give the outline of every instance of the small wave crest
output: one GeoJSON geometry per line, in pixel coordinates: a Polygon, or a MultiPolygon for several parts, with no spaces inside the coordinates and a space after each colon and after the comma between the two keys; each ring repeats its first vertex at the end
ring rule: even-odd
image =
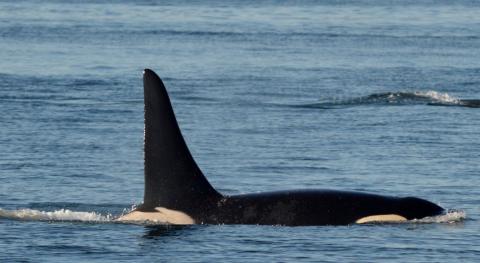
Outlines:
{"type": "Polygon", "coordinates": [[[127,214],[135,209],[135,204],[129,209],[124,209],[122,213],[118,216],[115,216],[111,214],[104,214],[97,212],[74,211],[67,209],[60,209],[52,211],[43,211],[29,208],[13,210],[4,209],[0,208],[0,219],[6,219],[22,221],[35,221],[58,222],[74,222],[97,223],[117,223],[141,225],[149,226],[156,225],[170,225],[166,222],[162,222],[154,220],[141,220],[137,221],[123,220],[119,219],[124,215],[127,214]]]}
{"type": "Polygon", "coordinates": [[[354,98],[340,99],[330,99],[317,103],[300,105],[296,105],[296,107],[309,108],[330,108],[367,105],[421,105],[450,106],[471,107],[476,108],[480,107],[480,100],[460,99],[450,95],[451,94],[431,90],[429,91],[399,92],[392,92],[376,93],[366,96],[354,98]]]}
{"type": "Polygon", "coordinates": [[[443,93],[435,91],[429,91],[425,92],[416,92],[414,93],[416,96],[423,97],[427,99],[432,101],[436,101],[440,102],[447,103],[457,104],[461,102],[461,100],[457,98],[453,97],[447,93],[443,93]]]}
{"type": "Polygon", "coordinates": [[[114,220],[111,214],[104,215],[94,212],[83,212],[73,211],[66,209],[62,209],[49,212],[47,211],[42,211],[31,209],[7,210],[0,208],[0,218],[12,219],[16,220],[35,221],[62,221],[85,222],[109,222],[114,220]]]}
{"type": "Polygon", "coordinates": [[[449,209],[445,214],[436,216],[413,220],[410,222],[417,223],[455,223],[460,222],[466,219],[467,215],[465,211],[453,209],[449,209]]]}

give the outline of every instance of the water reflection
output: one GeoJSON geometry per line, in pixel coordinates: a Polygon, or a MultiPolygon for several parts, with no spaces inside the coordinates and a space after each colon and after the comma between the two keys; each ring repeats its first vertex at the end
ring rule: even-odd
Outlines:
{"type": "Polygon", "coordinates": [[[190,231],[189,232],[197,228],[197,227],[190,225],[154,225],[150,226],[145,226],[145,233],[142,237],[148,239],[153,239],[161,237],[176,236],[178,236],[185,232],[190,231]]]}

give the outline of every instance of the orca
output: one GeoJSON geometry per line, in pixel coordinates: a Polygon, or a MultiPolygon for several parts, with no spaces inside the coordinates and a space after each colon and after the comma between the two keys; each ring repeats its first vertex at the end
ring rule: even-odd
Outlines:
{"type": "Polygon", "coordinates": [[[396,222],[434,216],[444,213],[444,208],[430,202],[416,197],[391,197],[367,193],[330,190],[291,190],[235,195],[230,196],[221,194],[212,187],[194,160],[186,144],[176,120],[170,100],[162,80],[151,69],[145,69],[143,74],[144,88],[144,115],[145,119],[144,142],[144,166],[145,186],[143,203],[129,213],[118,218],[119,221],[147,221],[155,223],[184,225],[191,224],[245,224],[268,225],[301,226],[326,225],[344,225],[377,222],[396,222]]]}

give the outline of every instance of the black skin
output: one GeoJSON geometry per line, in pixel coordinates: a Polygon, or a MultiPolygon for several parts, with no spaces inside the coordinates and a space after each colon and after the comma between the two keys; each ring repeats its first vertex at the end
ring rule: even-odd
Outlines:
{"type": "Polygon", "coordinates": [[[399,215],[409,220],[442,214],[444,209],[428,201],[414,197],[398,198],[365,193],[328,190],[292,190],[229,196],[224,196],[216,191],[209,183],[195,162],[188,149],[178,126],[165,86],[161,80],[153,71],[146,69],[144,73],[145,120],[145,188],[144,203],[136,209],[143,212],[154,212],[155,207],[163,207],[183,212],[192,217],[196,223],[213,224],[247,224],[270,225],[302,226],[313,225],[344,225],[353,224],[359,219],[369,216],[391,214],[399,215]]]}
{"type": "MultiPolygon", "coordinates": [[[[222,197],[216,200],[209,200],[203,204],[182,207],[181,210],[192,216],[197,223],[204,224],[246,224],[269,225],[302,226],[325,225],[346,225],[353,224],[358,220],[367,216],[393,214],[402,216],[409,220],[444,214],[444,209],[437,205],[425,200],[413,197],[397,198],[358,192],[326,190],[292,190],[239,195],[222,197]]],[[[153,211],[154,207],[143,207],[138,209],[144,212],[153,211]]]]}
{"type": "Polygon", "coordinates": [[[404,217],[409,220],[442,214],[443,209],[433,203],[417,198],[397,198],[363,193],[326,190],[296,190],[233,196],[227,198],[218,205],[216,213],[217,221],[212,219],[212,223],[235,224],[287,225],[292,226],[323,225],[345,225],[354,223],[361,218],[373,215],[396,214],[404,217]]]}

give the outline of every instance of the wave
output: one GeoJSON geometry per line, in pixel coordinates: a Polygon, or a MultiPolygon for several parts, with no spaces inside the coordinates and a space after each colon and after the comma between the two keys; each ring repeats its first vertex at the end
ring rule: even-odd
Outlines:
{"type": "Polygon", "coordinates": [[[412,220],[408,222],[417,223],[455,223],[460,222],[466,219],[467,215],[465,211],[453,209],[449,209],[445,214],[437,216],[431,217],[427,217],[422,219],[412,220]]]}
{"type": "Polygon", "coordinates": [[[72,211],[68,209],[61,209],[49,212],[31,209],[7,210],[0,208],[0,218],[27,221],[55,221],[62,222],[66,221],[81,222],[94,222],[102,223],[109,222],[113,221],[113,216],[109,214],[103,215],[99,213],[93,212],[86,212],[72,211]]]}
{"type": "Polygon", "coordinates": [[[297,105],[292,105],[293,107],[306,108],[316,108],[325,109],[357,106],[370,105],[420,105],[443,106],[454,106],[463,107],[480,108],[480,100],[472,99],[460,99],[452,96],[447,93],[445,93],[434,91],[417,91],[413,92],[395,92],[375,93],[367,96],[345,99],[338,99],[328,100],[323,102],[297,105]]]}
{"type": "MultiPolygon", "coordinates": [[[[25,221],[37,221],[60,222],[76,222],[99,223],[121,223],[145,225],[167,225],[169,224],[150,221],[133,222],[129,221],[121,222],[116,220],[117,217],[108,214],[104,215],[96,212],[85,212],[73,211],[66,209],[61,209],[49,212],[31,209],[7,210],[0,208],[0,219],[5,219],[25,221]]],[[[397,222],[402,224],[433,223],[456,223],[465,220],[467,216],[466,212],[461,210],[449,209],[445,214],[432,217],[428,217],[421,219],[417,219],[404,222],[397,222]]],[[[123,215],[128,210],[124,210],[123,215]]]]}

